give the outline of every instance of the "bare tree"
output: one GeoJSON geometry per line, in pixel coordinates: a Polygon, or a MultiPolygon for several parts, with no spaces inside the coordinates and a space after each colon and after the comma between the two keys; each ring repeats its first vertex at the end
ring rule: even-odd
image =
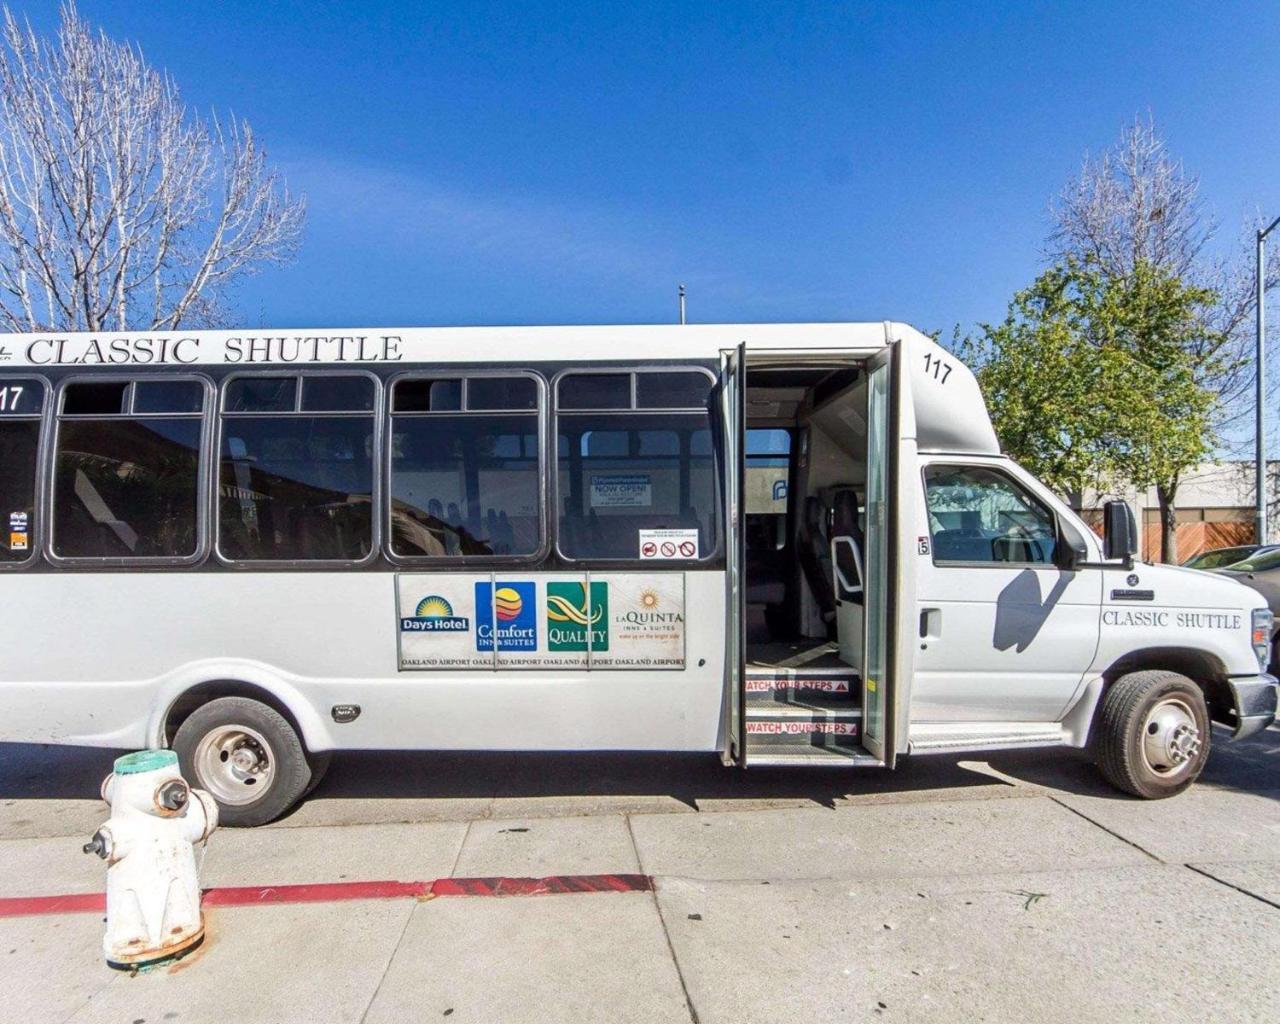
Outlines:
{"type": "Polygon", "coordinates": [[[66,3],[56,38],[42,39],[5,9],[0,44],[0,327],[12,331],[133,329],[168,330],[213,322],[227,285],[263,265],[285,263],[294,254],[305,212],[303,201],[290,195],[244,121],[203,120],[184,107],[173,79],[149,66],[139,50],[92,31],[71,3],[66,3]]]}
{"type": "Polygon", "coordinates": [[[1079,175],[1067,184],[1052,208],[1053,228],[1050,238],[1050,256],[1055,259],[1067,257],[1092,258],[1107,276],[1125,278],[1139,261],[1184,278],[1192,269],[1216,226],[1206,214],[1199,193],[1199,179],[1186,173],[1181,163],[1172,159],[1152,120],[1137,119],[1123,130],[1119,143],[1095,159],[1086,155],[1079,175]]]}
{"type": "MultiPolygon", "coordinates": [[[[1137,118],[1123,129],[1119,143],[1096,158],[1086,156],[1079,175],[1070,181],[1051,208],[1052,227],[1047,255],[1055,262],[1069,258],[1091,261],[1108,277],[1127,281],[1141,263],[1180,279],[1188,285],[1212,291],[1216,299],[1204,312],[1206,331],[1188,333],[1187,345],[1199,384],[1216,397],[1212,427],[1216,442],[1229,435],[1241,418],[1252,414],[1252,389],[1254,384],[1252,317],[1255,301],[1252,236],[1227,258],[1210,257],[1206,250],[1218,227],[1201,199],[1199,180],[1172,157],[1152,118],[1137,118]]],[[[1175,504],[1178,480],[1158,489],[1165,561],[1176,560],[1175,504]]],[[[1270,259],[1267,266],[1266,289],[1280,283],[1280,259],[1270,259]]]]}

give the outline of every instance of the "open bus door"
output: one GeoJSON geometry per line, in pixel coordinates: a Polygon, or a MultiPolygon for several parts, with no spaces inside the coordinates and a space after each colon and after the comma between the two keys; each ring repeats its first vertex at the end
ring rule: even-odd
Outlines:
{"type": "Polygon", "coordinates": [[[911,521],[907,513],[914,493],[910,488],[910,476],[900,470],[914,458],[914,440],[903,438],[905,395],[910,377],[902,371],[902,343],[893,343],[868,363],[867,474],[865,487],[864,630],[862,746],[887,768],[895,766],[899,735],[906,736],[911,633],[903,628],[901,609],[914,607],[902,590],[910,584],[912,564],[904,547],[903,524],[911,521]]]}
{"type": "Polygon", "coordinates": [[[745,722],[742,710],[745,705],[745,594],[743,575],[745,563],[745,507],[743,498],[745,481],[745,421],[746,361],[745,344],[739,344],[736,349],[722,351],[721,399],[724,425],[726,556],[726,605],[725,688],[721,734],[721,755],[726,765],[745,763],[745,722]]]}
{"type": "MultiPolygon", "coordinates": [[[[726,611],[725,686],[721,735],[721,756],[726,764],[797,765],[894,765],[897,754],[905,748],[914,632],[909,621],[914,604],[914,547],[905,535],[920,488],[909,468],[915,465],[914,417],[910,406],[909,375],[901,369],[902,344],[893,340],[869,360],[849,352],[848,361],[863,363],[867,377],[867,455],[865,493],[864,605],[861,673],[853,687],[856,698],[845,711],[815,701],[800,701],[801,707],[763,707],[748,696],[747,685],[762,686],[761,676],[768,676],[779,690],[803,691],[806,682],[786,669],[760,669],[747,661],[745,546],[746,347],[722,351],[721,399],[725,430],[726,611]],[[749,737],[749,721],[756,731],[777,730],[782,735],[749,737]]],[[[786,353],[785,362],[814,365],[843,361],[838,352],[786,353]]],[[[770,365],[780,361],[776,353],[759,354],[770,365]]]]}

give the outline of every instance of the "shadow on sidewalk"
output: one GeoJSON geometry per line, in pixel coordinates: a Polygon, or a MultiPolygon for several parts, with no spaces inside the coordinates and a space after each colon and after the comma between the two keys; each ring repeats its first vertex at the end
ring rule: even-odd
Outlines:
{"type": "MultiPolygon", "coordinates": [[[[768,800],[802,800],[829,807],[850,799],[933,797],[951,790],[957,795],[981,795],[973,790],[1008,788],[1006,779],[1079,795],[1123,797],[1104,783],[1085,752],[1056,750],[902,758],[893,772],[874,769],[729,769],[715,755],[617,752],[565,753],[355,751],[336,754],[326,777],[309,800],[599,797],[602,801],[665,797],[695,809],[712,800],[723,805],[768,800]]],[[[93,799],[119,750],[29,744],[0,744],[0,800],[55,799],[93,799]]],[[[1275,727],[1247,741],[1231,742],[1225,729],[1215,729],[1213,755],[1198,784],[1280,798],[1280,728],[1275,727]]]]}

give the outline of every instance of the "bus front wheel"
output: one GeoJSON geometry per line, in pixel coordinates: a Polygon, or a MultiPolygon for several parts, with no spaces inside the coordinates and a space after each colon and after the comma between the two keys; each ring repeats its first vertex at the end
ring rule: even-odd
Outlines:
{"type": "Polygon", "coordinates": [[[194,787],[208,791],[218,804],[220,823],[231,826],[253,826],[268,823],[283,814],[305,794],[312,780],[313,771],[300,738],[288,721],[271,707],[245,697],[221,697],[199,707],[184,720],[174,736],[173,744],[184,775],[194,787]]]}
{"type": "Polygon", "coordinates": [[[1104,695],[1098,721],[1097,763],[1102,773],[1117,789],[1147,799],[1165,798],[1180,793],[1196,780],[1208,759],[1211,738],[1210,721],[1203,693],[1197,683],[1178,673],[1159,669],[1131,673],[1118,679],[1104,695]]]}

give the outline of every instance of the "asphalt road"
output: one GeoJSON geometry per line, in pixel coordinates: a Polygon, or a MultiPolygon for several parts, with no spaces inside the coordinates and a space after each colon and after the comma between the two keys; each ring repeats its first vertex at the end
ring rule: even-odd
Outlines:
{"type": "MultiPolygon", "coordinates": [[[[221,830],[212,839],[202,878],[210,886],[388,879],[624,873],[653,875],[654,892],[384,901],[210,909],[206,946],[175,966],[137,976],[111,972],[100,961],[101,920],[96,914],[0,918],[0,1019],[18,1021],[450,1021],[906,1021],[1280,1021],[1280,729],[1235,745],[1219,732],[1209,767],[1196,787],[1174,800],[1150,803],[1115,795],[1078,754],[1024,752],[980,760],[917,758],[895,772],[732,772],[706,757],[358,754],[339,756],[313,798],[286,819],[262,830],[221,830]]],[[[113,752],[0,746],[0,897],[101,891],[104,867],[79,847],[106,815],[96,791],[113,752]]]]}

